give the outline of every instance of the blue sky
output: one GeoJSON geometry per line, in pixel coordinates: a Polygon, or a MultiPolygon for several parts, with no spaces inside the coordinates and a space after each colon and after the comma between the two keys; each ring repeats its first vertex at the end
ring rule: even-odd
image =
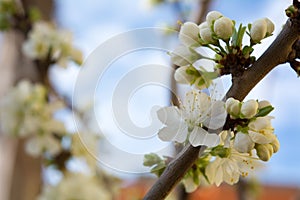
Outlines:
{"type": "MultiPolygon", "coordinates": [[[[63,0],[65,1],[57,1],[57,19],[60,25],[74,32],[74,43],[84,51],[86,58],[97,47],[108,39],[123,32],[138,28],[152,27],[164,24],[174,24],[178,20],[174,11],[168,4],[152,8],[147,7],[146,0],[138,0],[124,1],[120,0],[108,1],[87,0],[83,1],[63,0]]],[[[276,108],[273,114],[275,116],[274,127],[281,143],[281,150],[272,157],[271,161],[266,165],[266,169],[261,172],[260,179],[267,183],[277,183],[296,184],[300,187],[300,160],[298,154],[300,147],[299,143],[300,139],[300,107],[298,103],[300,99],[299,87],[300,81],[287,65],[282,65],[269,74],[251,93],[247,98],[268,99],[276,108]]],[[[215,0],[211,9],[218,10],[238,23],[242,22],[246,24],[262,17],[268,17],[276,24],[275,35],[279,32],[282,25],[285,21],[284,9],[290,4],[290,0],[275,1],[267,0],[227,0],[215,0]]],[[[99,96],[99,100],[104,99],[108,102],[118,79],[122,77],[137,66],[149,64],[157,64],[168,65],[168,56],[162,51],[148,50],[141,53],[137,52],[124,56],[111,65],[110,71],[102,78],[107,87],[99,88],[96,92],[99,96]]],[[[142,126],[151,123],[151,110],[154,105],[164,106],[169,103],[166,89],[155,87],[145,88],[133,96],[129,105],[130,117],[137,124],[142,126]]],[[[54,80],[67,80],[60,88],[61,92],[71,94],[78,71],[75,67],[66,70],[56,69],[54,80]]],[[[112,142],[131,151],[142,148],[145,143],[138,143],[118,136],[112,137],[112,142]]],[[[100,114],[97,119],[106,120],[104,129],[117,133],[117,126],[113,127],[114,119],[106,113],[110,113],[109,104],[98,105],[100,110],[106,108],[104,116],[100,114]]],[[[265,41],[266,45],[262,45],[255,50],[255,55],[259,56],[275,37],[271,37],[265,41]]],[[[159,149],[168,145],[162,143],[155,143],[159,149]]],[[[186,0],[187,4],[195,5],[195,1],[186,0]]],[[[169,48],[176,43],[170,41],[169,48]]],[[[127,166],[131,169],[137,166],[127,166]]]]}

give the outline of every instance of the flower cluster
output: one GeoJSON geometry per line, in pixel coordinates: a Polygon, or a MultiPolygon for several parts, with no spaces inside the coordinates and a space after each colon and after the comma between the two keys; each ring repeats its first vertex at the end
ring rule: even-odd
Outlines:
{"type": "Polygon", "coordinates": [[[254,51],[253,46],[259,43],[263,39],[272,35],[274,28],[274,24],[267,18],[260,19],[251,24],[248,25],[249,44],[243,45],[243,38],[246,32],[247,27],[240,24],[239,28],[235,28],[235,22],[217,11],[212,11],[207,14],[206,21],[198,25],[192,22],[187,22],[181,25],[181,28],[179,34],[179,39],[182,44],[170,53],[172,62],[180,68],[175,71],[175,79],[178,83],[194,85],[196,88],[200,89],[207,88],[211,83],[213,79],[225,74],[231,74],[238,77],[241,74],[255,61],[255,57],[250,54],[254,51]],[[213,71],[208,71],[203,67],[196,67],[195,64],[199,59],[206,59],[214,61],[215,66],[213,71]],[[216,56],[212,57],[205,56],[199,52],[199,47],[204,47],[214,52],[216,56]]]}
{"type": "Polygon", "coordinates": [[[31,155],[38,156],[45,152],[49,153],[51,155],[55,155],[61,151],[61,146],[60,141],[58,138],[63,136],[66,132],[64,125],[59,121],[53,118],[54,112],[61,107],[61,103],[48,103],[46,90],[41,84],[33,84],[27,81],[21,81],[15,88],[10,91],[7,95],[3,97],[0,103],[0,111],[1,117],[0,126],[2,133],[23,138],[28,138],[26,145],[26,151],[31,155]]]}
{"type": "Polygon", "coordinates": [[[237,124],[235,130],[236,133],[235,138],[235,142],[234,147],[240,152],[244,153],[251,152],[255,148],[258,156],[261,160],[265,161],[269,160],[273,153],[276,153],[279,149],[279,142],[277,138],[274,133],[274,129],[271,124],[272,117],[266,116],[274,109],[268,101],[259,101],[251,100],[244,102],[240,102],[230,97],[226,102],[226,108],[232,119],[235,119],[237,124]]]}
{"type": "Polygon", "coordinates": [[[42,192],[37,199],[40,200],[54,200],[52,199],[61,200],[80,199],[97,200],[101,199],[108,200],[112,198],[107,190],[108,189],[104,187],[104,183],[101,183],[99,179],[92,175],[80,173],[71,173],[67,173],[58,185],[54,186],[48,185],[44,187],[42,192]]]}
{"type": "Polygon", "coordinates": [[[77,49],[73,47],[72,40],[72,34],[64,30],[57,30],[54,25],[49,23],[40,21],[35,23],[32,30],[30,31],[28,39],[23,45],[22,49],[25,55],[32,59],[37,60],[44,60],[48,61],[52,63],[57,63],[59,66],[66,67],[69,60],[73,61],[80,65],[82,62],[82,56],[81,52],[77,49]]]}
{"type": "MultiPolygon", "coordinates": [[[[274,133],[274,129],[271,124],[272,117],[267,115],[274,109],[268,101],[263,101],[249,100],[245,102],[241,102],[233,98],[229,98],[226,102],[213,100],[209,96],[202,92],[192,90],[186,94],[186,98],[179,108],[175,106],[161,108],[158,112],[158,117],[165,126],[158,133],[158,137],[164,141],[175,141],[184,145],[189,143],[194,147],[201,145],[208,147],[189,170],[182,181],[188,192],[195,190],[200,185],[216,184],[218,186],[223,182],[230,184],[236,184],[239,180],[240,176],[245,177],[252,173],[260,165],[259,160],[264,161],[268,161],[272,155],[279,150],[279,141],[274,133]],[[221,130],[225,122],[227,114],[230,116],[230,122],[229,129],[221,130]]],[[[170,158],[163,159],[154,154],[149,154],[145,156],[144,165],[152,168],[151,172],[160,175],[164,170],[170,158]]]]}

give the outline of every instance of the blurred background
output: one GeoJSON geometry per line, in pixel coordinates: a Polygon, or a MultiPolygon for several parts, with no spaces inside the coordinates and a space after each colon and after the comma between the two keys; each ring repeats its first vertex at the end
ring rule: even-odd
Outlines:
{"type": "MultiPolygon", "coordinates": [[[[178,21],[197,21],[201,9],[206,5],[208,10],[218,10],[226,16],[245,25],[263,17],[267,17],[273,21],[275,25],[274,36],[268,38],[254,50],[255,56],[260,56],[280,31],[287,18],[284,11],[292,2],[288,0],[275,1],[267,0],[230,0],[226,1],[218,0],[184,0],[180,1],[172,0],[161,0],[101,1],[91,0],[79,1],[67,0],[61,1],[55,0],[53,4],[53,18],[59,26],[72,32],[75,45],[83,51],[84,58],[88,61],[94,52],[99,52],[98,46],[103,52],[103,44],[129,31],[147,28],[158,28],[161,35],[156,36],[164,49],[146,48],[136,51],[128,52],[112,61],[93,87],[94,99],[86,98],[85,88],[89,88],[91,83],[86,77],[84,85],[78,85],[78,77],[82,69],[72,64],[65,69],[53,66],[50,72],[50,78],[59,94],[67,99],[78,98],[79,105],[93,108],[90,123],[96,132],[101,132],[103,139],[99,144],[99,155],[96,155],[100,167],[110,174],[117,177],[121,180],[121,190],[118,199],[140,199],[156,178],[148,173],[148,168],[143,167],[143,155],[147,153],[156,152],[162,155],[174,156],[174,150],[171,144],[159,141],[155,132],[145,135],[128,135],[118,122],[118,115],[122,115],[123,110],[112,110],[114,91],[122,79],[125,87],[135,81],[124,79],[128,74],[142,66],[164,66],[166,70],[136,74],[140,80],[154,80],[160,83],[164,80],[163,85],[155,84],[149,84],[136,89],[130,96],[120,96],[116,104],[124,106],[132,123],[140,130],[148,126],[160,127],[162,124],[155,124],[155,110],[160,107],[170,105],[171,99],[170,91],[171,85],[172,68],[167,50],[171,50],[178,44],[177,35],[173,33],[178,27],[178,21]]],[[[223,185],[219,188],[203,188],[188,197],[192,199],[224,199],[225,194],[230,199],[241,199],[237,189],[252,193],[248,199],[299,199],[300,175],[300,158],[298,154],[300,150],[300,105],[300,94],[297,90],[300,86],[300,81],[288,65],[281,65],[274,70],[260,83],[253,90],[247,97],[261,100],[265,99],[271,102],[275,109],[272,114],[275,117],[273,124],[282,148],[252,177],[233,187],[223,185]]],[[[57,114],[67,125],[70,130],[76,129],[72,112],[63,110],[57,114]]],[[[55,170],[44,170],[44,178],[49,182],[55,184],[60,177],[55,170]]],[[[138,40],[147,40],[151,38],[142,38],[138,37],[115,44],[115,48],[108,48],[106,53],[112,53],[128,43],[138,40]]],[[[224,88],[223,93],[230,87],[230,77],[224,77],[222,83],[224,88]]],[[[68,167],[82,170],[82,166],[76,162],[72,162],[68,167]]],[[[178,97],[189,87],[178,86],[178,97]]],[[[0,73],[2,81],[5,73],[0,73]]],[[[2,157],[4,161],[10,158],[2,157]]],[[[0,44],[5,42],[1,36],[2,40],[0,44]]]]}

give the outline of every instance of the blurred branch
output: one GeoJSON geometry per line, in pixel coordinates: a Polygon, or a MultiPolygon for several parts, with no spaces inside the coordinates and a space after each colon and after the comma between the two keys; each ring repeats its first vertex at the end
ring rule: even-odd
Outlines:
{"type": "MultiPolygon", "coordinates": [[[[289,19],[286,23],[283,29],[271,45],[257,61],[252,66],[249,70],[245,71],[243,75],[239,77],[234,77],[233,80],[232,86],[226,94],[226,98],[233,97],[241,101],[242,101],[255,86],[262,79],[273,69],[280,64],[287,62],[292,51],[292,46],[300,37],[300,19],[289,19]]],[[[187,146],[177,158],[171,162],[162,175],[146,195],[144,199],[147,200],[157,200],[164,199],[176,184],[177,184],[187,171],[197,159],[199,154],[204,148],[198,147],[187,146]]],[[[226,127],[231,120],[227,120],[225,126],[226,127]]]]}
{"type": "Polygon", "coordinates": [[[212,0],[199,0],[199,5],[200,11],[199,11],[195,21],[196,24],[199,24],[203,22],[204,20],[205,22],[205,18],[209,10],[210,6],[212,2],[212,0]]]}

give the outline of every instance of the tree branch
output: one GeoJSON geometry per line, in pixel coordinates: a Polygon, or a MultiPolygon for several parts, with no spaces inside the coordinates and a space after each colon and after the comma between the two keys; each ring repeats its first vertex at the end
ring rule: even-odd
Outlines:
{"type": "MultiPolygon", "coordinates": [[[[254,88],[256,84],[266,76],[270,71],[278,65],[284,63],[288,61],[289,54],[291,53],[293,44],[299,39],[300,33],[300,26],[299,22],[295,19],[289,19],[281,32],[271,45],[266,51],[252,66],[249,70],[245,71],[241,77],[234,77],[232,86],[228,92],[227,91],[226,97],[233,97],[242,101],[250,91],[254,88]]],[[[182,179],[187,171],[193,164],[197,159],[201,149],[205,148],[197,147],[187,146],[178,156],[178,157],[171,162],[161,176],[146,195],[143,200],[160,200],[165,198],[176,184],[182,179]]],[[[226,123],[228,123],[228,119],[226,123]]]]}
{"type": "Polygon", "coordinates": [[[194,147],[190,145],[184,148],[177,156],[167,167],[164,172],[146,195],[143,200],[161,200],[168,196],[168,195],[176,184],[182,179],[187,171],[193,164],[197,159],[200,153],[204,151],[206,147],[194,147]]]}
{"type": "Polygon", "coordinates": [[[241,101],[245,98],[250,91],[254,88],[257,83],[261,80],[273,69],[278,65],[287,62],[289,58],[289,56],[293,49],[292,48],[294,44],[300,37],[299,32],[300,34],[300,26],[299,22],[295,19],[296,20],[288,20],[280,33],[274,41],[270,46],[258,60],[246,71],[244,73],[241,77],[234,77],[232,86],[227,93],[226,97],[233,97],[241,101]]]}

